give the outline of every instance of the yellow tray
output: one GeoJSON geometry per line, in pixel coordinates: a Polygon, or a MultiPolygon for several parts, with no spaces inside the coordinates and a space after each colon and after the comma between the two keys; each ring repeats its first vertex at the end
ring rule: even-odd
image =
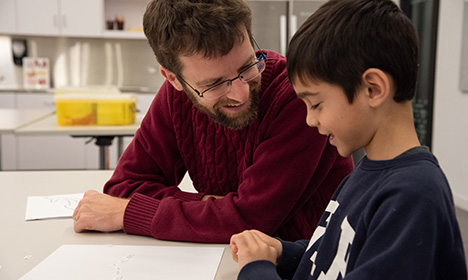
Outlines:
{"type": "Polygon", "coordinates": [[[137,98],[135,94],[105,94],[101,95],[79,94],[61,94],[55,96],[56,111],[57,117],[57,124],[61,126],[86,125],[128,125],[135,123],[136,111],[136,100],[137,98]]]}

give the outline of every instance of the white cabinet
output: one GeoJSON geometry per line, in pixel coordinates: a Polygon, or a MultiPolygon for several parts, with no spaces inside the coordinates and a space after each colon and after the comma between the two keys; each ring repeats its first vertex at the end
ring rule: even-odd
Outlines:
{"type": "Polygon", "coordinates": [[[15,97],[14,93],[8,93],[0,92],[0,108],[7,109],[11,109],[15,108],[15,97]]]}
{"type": "MultiPolygon", "coordinates": [[[[2,170],[12,170],[16,169],[16,156],[15,151],[16,149],[15,138],[13,134],[0,134],[0,156],[1,166],[2,170]]],[[[0,109],[11,109],[15,108],[15,94],[13,93],[0,92],[0,109]]]]}
{"type": "Polygon", "coordinates": [[[45,35],[58,35],[58,7],[57,0],[17,0],[17,19],[18,17],[17,27],[18,33],[22,34],[45,35]]]}
{"type": "Polygon", "coordinates": [[[1,0],[0,5],[0,34],[12,34],[16,32],[16,25],[15,21],[16,19],[15,14],[15,10],[16,0],[1,0]]]}
{"type": "Polygon", "coordinates": [[[62,20],[61,34],[66,36],[93,37],[101,37],[104,24],[103,11],[103,4],[102,0],[60,0],[60,8],[62,20]]]}
{"type": "Polygon", "coordinates": [[[82,0],[78,1],[74,0],[16,0],[17,30],[18,34],[32,35],[55,36],[61,35],[66,36],[77,36],[94,37],[101,36],[104,24],[103,15],[103,0],[82,0]]]}
{"type": "MultiPolygon", "coordinates": [[[[69,136],[53,136],[49,135],[31,136],[24,135],[20,136],[16,135],[16,166],[18,170],[36,170],[59,169],[85,169],[87,162],[85,148],[85,138],[73,138],[69,136]]],[[[18,109],[35,108],[54,108],[53,97],[53,93],[16,93],[16,104],[18,109]]]]}

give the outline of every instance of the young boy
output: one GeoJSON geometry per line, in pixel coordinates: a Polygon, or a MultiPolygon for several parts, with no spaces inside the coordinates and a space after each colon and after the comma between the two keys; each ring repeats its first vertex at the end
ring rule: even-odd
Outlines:
{"type": "Polygon", "coordinates": [[[289,78],[298,96],[307,106],[307,124],[318,128],[320,133],[329,136],[329,142],[334,145],[342,156],[347,156],[361,148],[365,149],[366,155],[351,174],[341,183],[324,213],[310,241],[287,242],[270,237],[258,231],[248,231],[232,236],[230,246],[233,257],[239,264],[239,279],[467,279],[465,256],[449,185],[436,159],[426,147],[420,146],[413,124],[412,104],[417,76],[418,60],[418,40],[411,22],[391,0],[332,0],[325,4],[304,23],[292,39],[287,55],[289,78]]]}

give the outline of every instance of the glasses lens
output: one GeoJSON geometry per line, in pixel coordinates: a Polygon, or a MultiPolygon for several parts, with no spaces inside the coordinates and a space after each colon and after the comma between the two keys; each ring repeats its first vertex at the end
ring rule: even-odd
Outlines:
{"type": "Polygon", "coordinates": [[[207,90],[203,93],[203,97],[207,99],[215,99],[224,95],[229,91],[230,86],[231,82],[229,81],[225,81],[207,90]]]}
{"type": "Polygon", "coordinates": [[[260,60],[258,61],[247,69],[240,73],[239,77],[242,81],[247,83],[248,82],[252,80],[261,74],[265,68],[265,62],[264,60],[260,60]]]}
{"type": "MultiPolygon", "coordinates": [[[[239,79],[245,83],[250,82],[262,73],[266,67],[266,63],[264,59],[262,59],[257,61],[257,62],[246,69],[239,74],[239,79]]],[[[207,99],[215,99],[220,97],[226,94],[229,90],[233,81],[225,81],[203,92],[203,97],[207,99]]]]}

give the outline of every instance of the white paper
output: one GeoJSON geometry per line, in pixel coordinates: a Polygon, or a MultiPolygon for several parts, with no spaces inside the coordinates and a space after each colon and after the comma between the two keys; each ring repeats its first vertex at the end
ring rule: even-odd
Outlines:
{"type": "Polygon", "coordinates": [[[26,220],[46,219],[55,218],[71,218],[75,209],[79,202],[83,197],[83,193],[78,194],[57,195],[51,196],[29,196],[27,199],[26,215],[25,216],[26,220]]]}
{"type": "Polygon", "coordinates": [[[36,279],[61,280],[65,279],[72,280],[94,279],[98,280],[109,279],[115,280],[134,279],[142,280],[146,279],[191,280],[205,280],[214,279],[225,247],[214,247],[150,246],[106,245],[62,245],[42,262],[22,277],[21,280],[36,279]]]}

